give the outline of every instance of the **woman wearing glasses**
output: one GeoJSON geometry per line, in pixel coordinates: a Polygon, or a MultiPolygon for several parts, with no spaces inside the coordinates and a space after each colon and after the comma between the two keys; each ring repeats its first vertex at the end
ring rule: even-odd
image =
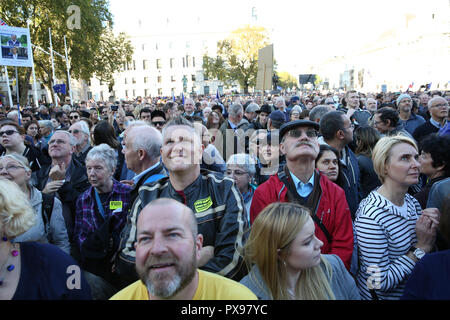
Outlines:
{"type": "Polygon", "coordinates": [[[68,236],[64,218],[63,218],[61,201],[54,197],[50,200],[37,189],[31,185],[31,171],[28,160],[23,156],[16,154],[11,154],[0,157],[0,179],[4,179],[15,182],[26,195],[32,206],[36,217],[36,223],[31,228],[14,240],[19,242],[28,241],[35,241],[54,244],[67,253],[70,253],[70,248],[68,236]]]}
{"type": "Polygon", "coordinates": [[[226,176],[231,178],[235,181],[236,185],[241,193],[243,198],[246,210],[248,223],[250,224],[249,214],[251,203],[256,186],[252,183],[256,172],[256,167],[255,169],[256,162],[247,154],[235,154],[231,155],[227,162],[226,167],[226,176]]]}

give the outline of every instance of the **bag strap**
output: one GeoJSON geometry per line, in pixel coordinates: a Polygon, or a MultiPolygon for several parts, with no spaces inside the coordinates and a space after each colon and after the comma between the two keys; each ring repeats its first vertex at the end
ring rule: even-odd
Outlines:
{"type": "MultiPolygon", "coordinates": [[[[327,240],[331,245],[332,240],[332,236],[331,235],[325,226],[319,218],[313,213],[312,212],[311,216],[314,221],[319,227],[325,235],[327,239],[327,240]]],[[[280,170],[277,174],[278,174],[278,177],[292,194],[296,194],[297,192],[296,190],[292,190],[289,183],[288,183],[286,174],[285,174],[284,170],[280,170]]]]}
{"type": "Polygon", "coordinates": [[[155,174],[153,175],[148,178],[147,179],[143,184],[145,184],[153,182],[165,177],[165,175],[161,174],[155,174]]]}
{"type": "Polygon", "coordinates": [[[42,193],[42,201],[43,199],[42,206],[42,210],[41,212],[44,224],[44,227],[46,231],[48,226],[50,222],[54,204],[54,196],[42,193]]]}

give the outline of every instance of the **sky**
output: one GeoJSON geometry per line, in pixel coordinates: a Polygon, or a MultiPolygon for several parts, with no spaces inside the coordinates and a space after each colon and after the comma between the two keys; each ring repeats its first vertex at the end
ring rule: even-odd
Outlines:
{"type": "Polygon", "coordinates": [[[208,31],[230,31],[250,22],[260,25],[269,30],[274,48],[274,56],[278,64],[278,71],[287,71],[293,74],[308,73],[307,66],[313,63],[318,63],[329,57],[344,55],[361,46],[377,39],[385,31],[404,22],[404,15],[408,13],[419,14],[431,9],[433,1],[440,2],[444,0],[432,0],[428,1],[416,0],[311,0],[227,0],[223,1],[209,0],[166,0],[162,1],[148,0],[110,0],[110,8],[114,18],[115,30],[132,34],[134,30],[130,26],[130,20],[141,19],[153,25],[151,29],[156,29],[167,16],[181,33],[191,21],[199,18],[210,27],[208,31]],[[257,17],[256,21],[252,20],[252,8],[257,17]]]}

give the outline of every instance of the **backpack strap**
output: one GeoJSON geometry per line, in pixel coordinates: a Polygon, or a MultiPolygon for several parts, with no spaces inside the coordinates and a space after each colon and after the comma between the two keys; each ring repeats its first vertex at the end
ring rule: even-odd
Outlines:
{"type": "Polygon", "coordinates": [[[44,227],[46,231],[47,232],[50,222],[54,204],[54,196],[47,194],[42,193],[42,201],[43,199],[42,206],[42,216],[44,224],[44,227]]]}
{"type": "MultiPolygon", "coordinates": [[[[332,237],[331,235],[325,226],[322,222],[321,218],[320,220],[312,211],[311,216],[314,221],[319,227],[322,231],[326,237],[329,244],[330,242],[330,245],[332,241],[332,237]]],[[[286,174],[284,170],[280,170],[277,174],[279,179],[280,179],[289,191],[293,194],[297,194],[297,190],[291,190],[290,185],[287,180],[287,178],[286,174]]]]}

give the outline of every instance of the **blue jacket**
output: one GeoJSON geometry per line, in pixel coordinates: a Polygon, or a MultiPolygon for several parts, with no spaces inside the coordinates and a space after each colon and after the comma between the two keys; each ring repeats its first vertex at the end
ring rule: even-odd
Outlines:
{"type": "Polygon", "coordinates": [[[343,178],[343,185],[341,186],[344,190],[349,208],[352,216],[352,220],[355,220],[355,215],[359,205],[359,203],[362,199],[362,193],[360,183],[360,171],[357,159],[355,155],[347,145],[344,149],[345,150],[346,164],[341,161],[341,170],[343,178]]]}
{"type": "Polygon", "coordinates": [[[415,130],[415,129],[427,121],[422,117],[422,116],[411,113],[410,118],[406,121],[404,121],[400,119],[399,122],[403,127],[403,129],[404,129],[410,133],[412,136],[415,130]]]}

